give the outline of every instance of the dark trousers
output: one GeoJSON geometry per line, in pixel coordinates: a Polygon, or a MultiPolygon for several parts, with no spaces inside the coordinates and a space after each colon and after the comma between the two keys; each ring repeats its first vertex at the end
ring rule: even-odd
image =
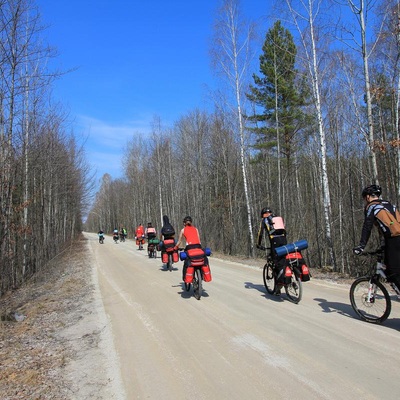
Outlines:
{"type": "Polygon", "coordinates": [[[387,268],[386,272],[389,280],[396,284],[400,291],[400,236],[396,237],[392,237],[385,240],[385,264],[387,268]]]}

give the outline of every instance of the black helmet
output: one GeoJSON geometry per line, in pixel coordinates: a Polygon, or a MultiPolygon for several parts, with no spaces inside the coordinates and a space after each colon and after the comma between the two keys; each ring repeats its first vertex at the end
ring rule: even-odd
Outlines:
{"type": "Polygon", "coordinates": [[[183,221],[184,223],[189,222],[190,222],[191,224],[192,220],[191,216],[186,216],[183,221]]]}
{"type": "Polygon", "coordinates": [[[262,218],[264,214],[267,213],[272,213],[272,210],[268,207],[264,207],[261,211],[261,216],[262,218]]]}
{"type": "Polygon", "coordinates": [[[364,188],[362,192],[362,197],[364,198],[368,195],[374,195],[379,197],[381,195],[382,191],[380,186],[373,184],[375,185],[371,185],[364,188]]]}

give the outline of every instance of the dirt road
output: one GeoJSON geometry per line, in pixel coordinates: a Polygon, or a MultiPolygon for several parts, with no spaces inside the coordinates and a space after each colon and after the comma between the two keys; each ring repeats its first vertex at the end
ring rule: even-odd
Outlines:
{"type": "Polygon", "coordinates": [[[126,399],[249,399],[383,399],[398,399],[400,388],[398,373],[400,369],[400,303],[395,303],[389,320],[381,327],[366,323],[357,319],[349,303],[348,286],[312,281],[304,284],[303,300],[297,306],[288,301],[285,295],[278,297],[268,295],[263,286],[261,269],[210,258],[213,282],[203,284],[205,290],[200,302],[184,290],[182,284],[182,263],[175,264],[172,272],[165,270],[160,259],[149,259],[144,251],[138,251],[132,240],[114,245],[110,237],[100,246],[94,234],[86,234],[93,252],[99,285],[105,311],[110,321],[126,399]]]}

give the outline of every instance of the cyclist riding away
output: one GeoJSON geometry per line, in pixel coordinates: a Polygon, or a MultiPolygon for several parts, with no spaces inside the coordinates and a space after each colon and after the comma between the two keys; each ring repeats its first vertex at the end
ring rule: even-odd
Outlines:
{"type": "Polygon", "coordinates": [[[378,228],[381,239],[381,245],[384,252],[384,262],[386,266],[386,274],[389,282],[393,282],[400,289],[400,231],[397,229],[400,225],[400,214],[395,205],[387,201],[380,199],[382,191],[380,186],[376,185],[370,185],[362,190],[362,196],[365,202],[364,219],[359,245],[353,249],[354,254],[358,255],[362,253],[370,237],[374,223],[378,228]]]}
{"type": "Polygon", "coordinates": [[[145,234],[149,240],[155,238],[157,234],[156,229],[153,227],[151,222],[150,221],[147,225],[145,232],[145,234]]]}
{"type": "Polygon", "coordinates": [[[104,232],[101,230],[100,229],[98,233],[99,243],[102,243],[104,239],[104,232]]]}
{"type": "Polygon", "coordinates": [[[149,254],[149,257],[151,257],[153,253],[153,250],[155,250],[155,245],[158,244],[158,240],[155,240],[157,235],[156,229],[153,227],[151,222],[150,221],[147,225],[145,232],[145,234],[147,237],[148,241],[148,245],[147,250],[149,254]]]}
{"type": "Polygon", "coordinates": [[[164,214],[163,219],[163,225],[161,230],[160,239],[160,249],[163,262],[166,263],[168,262],[168,252],[174,252],[173,256],[174,262],[178,261],[178,253],[174,249],[175,245],[175,241],[174,237],[175,235],[175,231],[169,220],[168,216],[164,214]]]}
{"type": "Polygon", "coordinates": [[[136,244],[139,246],[139,250],[141,250],[144,243],[144,239],[145,235],[144,228],[142,224],[138,224],[140,225],[136,228],[135,235],[136,244]]]}
{"type": "MultiPolygon", "coordinates": [[[[182,247],[184,241],[186,242],[185,253],[193,249],[202,249],[200,238],[198,230],[192,223],[192,219],[190,216],[186,216],[183,221],[184,227],[180,232],[177,244],[176,243],[175,249],[177,250],[182,247]]],[[[190,259],[188,258],[184,261],[183,272],[182,277],[184,282],[185,280],[186,272],[190,259]]],[[[209,265],[208,263],[208,259],[204,253],[205,265],[209,265]]]]}
{"type": "Polygon", "coordinates": [[[266,207],[261,210],[261,221],[257,239],[257,243],[256,247],[262,250],[266,250],[261,244],[265,231],[269,239],[271,250],[271,256],[278,270],[276,271],[278,278],[278,285],[276,290],[276,294],[279,295],[283,284],[284,270],[286,263],[285,256],[278,257],[275,251],[276,248],[287,244],[286,231],[284,225],[283,218],[274,215],[272,210],[268,207],[266,207]]]}

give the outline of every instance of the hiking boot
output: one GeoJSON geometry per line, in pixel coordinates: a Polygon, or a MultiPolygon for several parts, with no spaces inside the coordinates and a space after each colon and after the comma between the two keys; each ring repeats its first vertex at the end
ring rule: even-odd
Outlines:
{"type": "Polygon", "coordinates": [[[279,296],[281,295],[281,288],[279,287],[277,288],[276,289],[274,293],[274,295],[279,296]]]}

